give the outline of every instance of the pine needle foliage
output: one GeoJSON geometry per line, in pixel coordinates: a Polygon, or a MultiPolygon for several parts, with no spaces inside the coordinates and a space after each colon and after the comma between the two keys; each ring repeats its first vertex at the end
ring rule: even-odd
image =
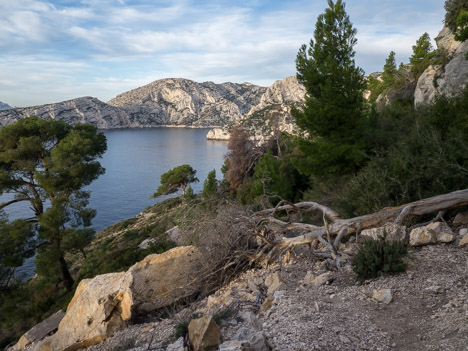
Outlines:
{"type": "Polygon", "coordinates": [[[401,260],[407,253],[406,246],[401,242],[387,242],[384,238],[380,238],[377,240],[370,239],[365,241],[363,245],[355,256],[352,261],[352,268],[356,276],[357,280],[362,281],[367,279],[374,278],[386,273],[394,273],[406,271],[406,264],[401,260]]]}

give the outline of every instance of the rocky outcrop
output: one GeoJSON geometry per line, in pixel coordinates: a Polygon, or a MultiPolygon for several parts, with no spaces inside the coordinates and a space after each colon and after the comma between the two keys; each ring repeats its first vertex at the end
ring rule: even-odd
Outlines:
{"type": "Polygon", "coordinates": [[[11,124],[22,118],[28,117],[34,115],[44,119],[52,119],[64,121],[71,124],[82,123],[90,123],[101,129],[120,128],[127,128],[139,125],[132,122],[126,112],[121,109],[111,106],[93,97],[83,97],[58,103],[0,111],[0,127],[6,126],[11,124]]]}
{"type": "Polygon", "coordinates": [[[377,240],[380,238],[384,238],[387,242],[391,242],[400,241],[406,243],[408,238],[406,228],[405,226],[401,226],[390,222],[391,223],[386,223],[383,227],[379,227],[370,229],[363,230],[361,233],[361,237],[377,240]]]}
{"type": "Polygon", "coordinates": [[[453,33],[445,26],[436,39],[438,49],[445,51],[449,59],[448,63],[444,66],[440,65],[429,66],[423,73],[418,81],[414,95],[414,102],[415,106],[428,104],[432,102],[438,94],[449,97],[455,96],[463,90],[468,80],[468,61],[465,56],[468,51],[468,40],[461,42],[455,41],[453,33]]]}
{"type": "Polygon", "coordinates": [[[199,251],[194,246],[177,247],[162,254],[152,254],[134,265],[126,273],[132,277],[132,283],[131,288],[133,295],[133,310],[138,313],[152,311],[172,304],[184,298],[190,297],[195,293],[200,290],[201,283],[195,279],[199,267],[197,263],[200,257],[199,251]]]}
{"type": "MultiPolygon", "coordinates": [[[[300,106],[304,102],[306,92],[305,87],[298,81],[296,76],[292,76],[281,80],[277,81],[265,91],[257,105],[253,106],[250,110],[238,123],[247,127],[252,130],[251,134],[256,136],[256,139],[266,136],[274,129],[291,133],[298,129],[291,114],[291,108],[300,106]]],[[[210,130],[207,136],[208,140],[229,140],[230,134],[228,130],[230,126],[223,128],[218,128],[210,130]]]]}
{"type": "Polygon", "coordinates": [[[65,315],[65,313],[61,310],[44,320],[32,328],[27,332],[19,339],[18,343],[13,346],[12,351],[23,350],[31,344],[39,342],[43,339],[49,334],[56,331],[59,324],[65,315]]]}
{"type": "Polygon", "coordinates": [[[211,316],[205,316],[198,319],[192,319],[188,327],[189,338],[194,351],[213,351],[217,350],[220,343],[220,328],[211,316]]]}
{"type": "Polygon", "coordinates": [[[225,129],[221,128],[214,128],[208,131],[206,138],[207,140],[211,140],[228,141],[230,137],[230,133],[225,129]]]}
{"type": "Polygon", "coordinates": [[[260,98],[266,89],[249,83],[238,84],[230,83],[216,84],[212,82],[199,83],[186,79],[178,78],[176,79],[163,79],[119,95],[107,103],[112,106],[122,108],[127,112],[131,119],[137,121],[144,126],[154,125],[195,126],[201,127],[212,126],[223,126],[238,120],[254,106],[260,102],[260,98]]]}
{"type": "Polygon", "coordinates": [[[5,110],[13,108],[7,104],[0,101],[0,110],[5,110]]]}
{"type": "Polygon", "coordinates": [[[455,236],[450,227],[446,223],[442,222],[435,222],[424,226],[413,229],[410,234],[409,243],[410,246],[420,246],[438,243],[449,243],[455,240],[455,236]]]}
{"type": "Polygon", "coordinates": [[[51,341],[50,350],[55,351],[64,350],[71,351],[99,343],[127,325],[131,318],[141,312],[147,312],[170,305],[197,292],[197,287],[200,288],[200,283],[196,284],[191,283],[198,267],[197,263],[200,253],[194,246],[178,247],[159,255],[155,254],[149,256],[134,265],[126,272],[105,274],[81,281],[70,304],[51,341]]]}
{"type": "Polygon", "coordinates": [[[70,351],[96,344],[104,340],[117,330],[125,326],[131,317],[131,310],[133,303],[131,287],[132,281],[132,276],[125,273],[125,272],[100,275],[92,279],[86,279],[80,282],[73,298],[69,305],[65,316],[60,323],[56,334],[54,334],[50,347],[50,351],[60,351],[65,350],[70,351]]]}

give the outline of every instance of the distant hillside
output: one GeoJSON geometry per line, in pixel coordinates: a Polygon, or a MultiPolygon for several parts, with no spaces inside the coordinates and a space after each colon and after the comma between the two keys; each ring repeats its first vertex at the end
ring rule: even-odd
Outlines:
{"type": "Polygon", "coordinates": [[[7,104],[0,101],[0,110],[5,110],[13,108],[7,104]]]}
{"type": "Polygon", "coordinates": [[[90,123],[102,129],[127,128],[140,128],[161,126],[220,127],[240,119],[259,103],[267,88],[262,87],[247,83],[240,84],[230,83],[216,84],[211,82],[199,83],[190,80],[178,78],[179,79],[163,79],[119,95],[107,103],[91,97],[84,97],[58,103],[24,108],[19,108],[0,112],[0,126],[5,126],[13,123],[17,120],[34,114],[42,118],[51,118],[71,123],[84,122],[90,123]]]}

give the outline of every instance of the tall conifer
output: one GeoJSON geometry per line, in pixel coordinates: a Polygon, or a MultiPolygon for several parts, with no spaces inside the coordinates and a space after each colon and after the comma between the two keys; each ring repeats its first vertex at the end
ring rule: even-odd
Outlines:
{"type": "Polygon", "coordinates": [[[306,101],[302,109],[293,110],[293,114],[299,127],[308,132],[309,139],[299,141],[299,148],[306,157],[296,160],[296,165],[303,173],[316,175],[339,174],[347,173],[356,170],[366,157],[362,151],[361,124],[363,120],[363,90],[365,86],[364,71],[355,65],[353,48],[357,41],[355,37],[356,33],[345,10],[345,4],[340,0],[334,1],[328,0],[329,7],[318,17],[314,37],[310,42],[309,47],[304,45],[300,48],[296,61],[298,79],[303,83],[307,91],[306,101]]]}

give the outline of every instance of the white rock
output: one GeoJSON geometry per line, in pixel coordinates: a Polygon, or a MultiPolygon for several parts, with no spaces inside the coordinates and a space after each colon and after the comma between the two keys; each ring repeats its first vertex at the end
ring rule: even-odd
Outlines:
{"type": "Polygon", "coordinates": [[[370,238],[376,240],[379,238],[386,238],[386,241],[390,242],[397,241],[401,241],[405,242],[407,239],[407,234],[406,227],[395,224],[390,222],[381,227],[363,230],[360,235],[365,238],[370,238]]]}
{"type": "Polygon", "coordinates": [[[432,102],[438,94],[450,97],[454,96],[460,93],[466,85],[468,78],[468,60],[465,59],[465,54],[468,50],[468,39],[462,43],[454,40],[453,35],[446,27],[439,34],[437,38],[437,43],[438,47],[447,49],[451,58],[449,62],[444,67],[438,66],[429,66],[420,77],[417,83],[414,95],[414,102],[415,106],[426,105],[432,102]]]}
{"type": "Polygon", "coordinates": [[[382,303],[389,304],[392,302],[393,298],[392,290],[390,289],[380,289],[382,290],[374,291],[373,296],[373,298],[377,301],[382,303]]]}

